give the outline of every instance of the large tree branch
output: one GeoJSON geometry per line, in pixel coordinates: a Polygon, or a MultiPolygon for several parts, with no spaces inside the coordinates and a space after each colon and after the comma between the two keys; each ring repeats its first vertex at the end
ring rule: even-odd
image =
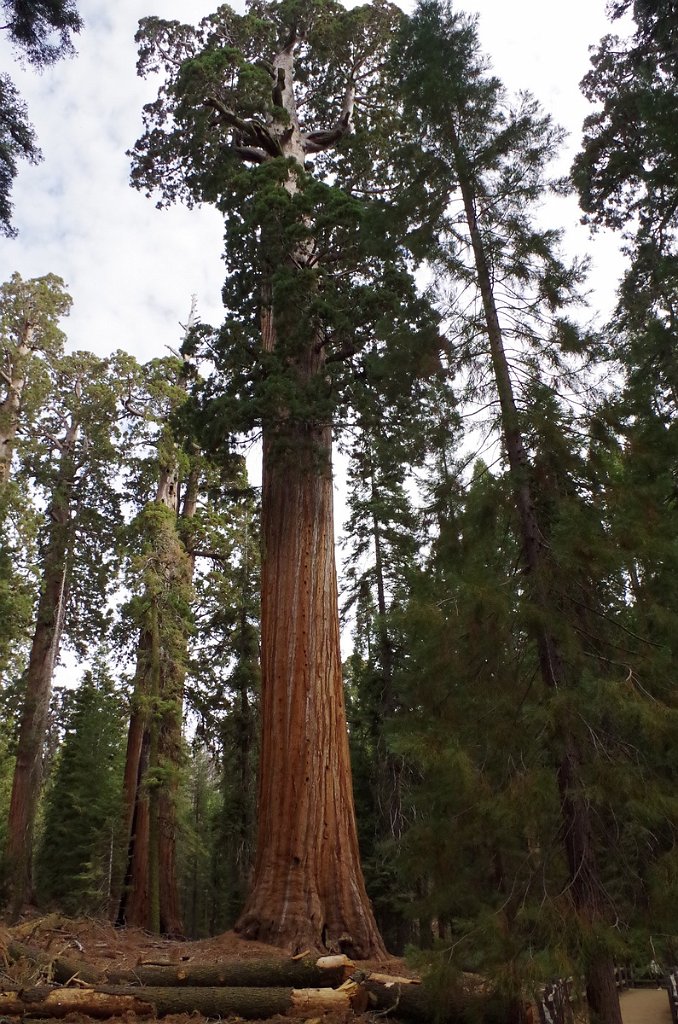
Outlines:
{"type": "Polygon", "coordinates": [[[262,123],[256,120],[247,120],[240,117],[232,110],[226,106],[220,98],[214,95],[208,95],[204,101],[205,106],[211,107],[219,114],[226,125],[238,132],[247,147],[252,146],[263,151],[266,155],[277,156],[280,152],[280,147],[269,131],[262,123]]]}
{"type": "Polygon", "coordinates": [[[251,146],[243,146],[235,145],[231,148],[241,159],[259,164],[263,163],[269,158],[269,154],[263,149],[251,146]]]}
{"type": "Polygon", "coordinates": [[[350,131],[355,101],[355,80],[353,74],[349,78],[345,90],[340,113],[335,125],[332,129],[309,132],[302,135],[304,152],[309,153],[315,153],[324,151],[332,147],[346,134],[350,131]]]}

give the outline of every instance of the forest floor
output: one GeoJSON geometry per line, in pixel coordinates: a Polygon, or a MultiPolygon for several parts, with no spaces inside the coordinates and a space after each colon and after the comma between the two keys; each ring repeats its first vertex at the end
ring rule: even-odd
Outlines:
{"type": "Polygon", "coordinates": [[[623,992],[620,998],[622,1016],[624,1024],[671,1024],[671,1014],[666,989],[634,989],[623,992]]]}
{"type": "MultiPolygon", "coordinates": [[[[88,918],[72,919],[53,914],[26,920],[11,928],[0,925],[0,989],[28,989],[50,981],[48,971],[27,960],[12,960],[7,954],[8,943],[14,940],[44,953],[51,959],[61,958],[80,962],[100,971],[129,970],[148,964],[182,966],[217,964],[225,959],[247,961],[269,959],[289,960],[289,953],[265,944],[242,939],[232,932],[196,941],[183,941],[160,938],[138,928],[115,928],[107,921],[88,918]]],[[[622,994],[621,1005],[624,1024],[672,1024],[667,995],[665,989],[635,989],[622,994]]],[[[412,978],[416,975],[401,958],[390,957],[359,963],[360,968],[369,971],[412,978]]],[[[383,1024],[384,1014],[336,1011],[323,1015],[321,1024],[347,1024],[348,1018],[355,1024],[383,1024]]],[[[195,1012],[169,1015],[163,1018],[164,1024],[204,1024],[206,1018],[195,1012]]],[[[109,1024],[136,1024],[137,1019],[133,1013],[126,1013],[124,1017],[109,1018],[109,1024]]],[[[64,1018],[73,1024],[89,1024],[91,1018],[76,1012],[64,1018]]],[[[268,1017],[269,1024],[290,1024],[289,1016],[268,1017]]],[[[313,1018],[305,1024],[320,1024],[320,1018],[313,1018]]],[[[2,1021],[11,1019],[3,1014],[2,1021]]]]}
{"type": "MultiPolygon", "coordinates": [[[[100,971],[131,970],[141,965],[153,964],[182,966],[216,964],[223,960],[289,959],[289,952],[261,943],[242,939],[232,931],[197,941],[184,941],[159,937],[138,928],[116,928],[107,921],[89,918],[70,919],[58,914],[25,920],[12,927],[0,927],[0,988],[33,988],[51,980],[46,970],[27,960],[12,961],[7,955],[7,945],[12,940],[46,953],[51,959],[61,958],[81,962],[100,971]]],[[[389,957],[359,963],[361,969],[406,977],[416,977],[401,958],[389,957]]],[[[359,1015],[336,1012],[323,1015],[323,1024],[344,1024],[348,1016],[358,1024],[373,1024],[378,1020],[383,1024],[383,1015],[366,1013],[359,1015]]],[[[197,1013],[164,1016],[165,1024],[200,1024],[207,1019],[197,1013]]],[[[77,1020],[78,1024],[86,1024],[91,1019],[80,1013],[69,1015],[66,1020],[77,1020]]],[[[267,1019],[273,1024],[289,1024],[289,1018],[281,1016],[267,1019]]],[[[129,1024],[136,1020],[135,1014],[126,1014],[122,1020],[129,1024]]],[[[307,1024],[319,1024],[317,1019],[307,1024]]]]}

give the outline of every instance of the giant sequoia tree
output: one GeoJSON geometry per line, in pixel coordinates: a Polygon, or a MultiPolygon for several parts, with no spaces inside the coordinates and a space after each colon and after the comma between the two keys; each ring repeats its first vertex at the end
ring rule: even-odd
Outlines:
{"type": "Polygon", "coordinates": [[[119,520],[119,497],[113,486],[118,455],[115,447],[118,413],[116,386],[117,370],[110,362],[83,351],[53,360],[50,397],[32,431],[32,445],[25,444],[24,458],[45,496],[46,506],[39,571],[41,579],[29,657],[21,682],[22,698],[5,856],[11,911],[16,915],[32,897],[32,846],[42,778],[42,759],[53,676],[64,636],[78,653],[82,655],[94,635],[99,640],[106,625],[105,598],[112,581],[111,540],[119,520]]]}
{"type": "Polygon", "coordinates": [[[134,523],[133,557],[131,567],[131,589],[142,587],[126,608],[138,632],[136,665],[124,778],[123,838],[127,848],[124,885],[115,895],[118,905],[113,909],[119,923],[141,926],[158,933],[180,934],[182,930],[176,871],[176,797],[181,756],[181,731],[188,638],[190,633],[193,563],[182,527],[195,516],[200,471],[197,458],[191,463],[177,445],[168,422],[173,410],[185,399],[182,364],[177,360],[158,360],[144,368],[144,388],[135,397],[151,424],[150,439],[146,428],[145,445],[157,448],[157,455],[150,460],[156,471],[153,497],[145,503],[134,523]]]}
{"type": "Polygon", "coordinates": [[[141,74],[163,69],[167,78],[156,102],[146,107],[146,132],[134,149],[134,183],[160,192],[163,200],[213,201],[226,216],[226,300],[230,319],[210,344],[219,373],[207,383],[201,427],[215,445],[223,445],[227,431],[263,427],[262,564],[262,731],[258,838],[252,890],[237,927],[246,936],[299,947],[343,948],[360,957],[383,951],[365,891],[358,854],[342,688],[332,505],[332,423],[337,404],[349,401],[359,359],[365,372],[377,371],[386,344],[395,345],[420,331],[425,309],[416,301],[401,251],[392,244],[384,206],[359,201],[359,189],[378,191],[389,171],[378,153],[385,140],[382,126],[374,127],[388,84],[383,73],[385,47],[400,12],[382,3],[346,11],[338,3],[252,3],[244,17],[223,6],[197,28],[147,18],[140,29],[141,74]],[[321,180],[325,168],[334,171],[333,188],[321,180]],[[335,187],[344,181],[354,194],[335,187]]]}
{"type": "Polygon", "coordinates": [[[52,275],[25,281],[16,272],[0,289],[0,619],[5,625],[0,638],[0,678],[20,661],[22,644],[26,643],[33,601],[33,589],[30,578],[36,517],[27,482],[27,474],[20,472],[20,459],[14,458],[18,441],[23,434],[24,442],[30,437],[41,409],[49,395],[49,364],[62,351],[64,336],[58,325],[59,318],[68,314],[72,299],[64,292],[62,279],[52,275]]]}

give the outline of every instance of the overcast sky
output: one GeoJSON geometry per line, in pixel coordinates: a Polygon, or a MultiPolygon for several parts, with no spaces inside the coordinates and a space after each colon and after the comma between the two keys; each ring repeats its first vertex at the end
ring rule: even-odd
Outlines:
{"type": "MultiPolygon", "coordinates": [[[[103,355],[121,346],[144,359],[162,353],[165,344],[176,345],[195,292],[202,320],[213,323],[220,322],[221,224],[213,209],[156,211],[153,202],[128,186],[129,164],[125,154],[139,135],[141,105],[155,95],[156,83],[142,82],[135,75],[136,48],[133,39],[139,17],[152,14],[194,22],[217,6],[212,0],[79,0],[85,27],[78,40],[78,56],[38,74],[13,65],[6,43],[0,42],[0,66],[10,71],[27,102],[45,160],[36,167],[22,165],[14,192],[16,240],[0,239],[0,281],[17,269],[25,279],[53,271],[64,279],[75,302],[72,314],[65,326],[72,348],[89,348],[103,355]]],[[[479,11],[481,40],[498,74],[510,89],[528,88],[572,135],[571,146],[575,150],[587,106],[577,86],[588,65],[588,47],[609,29],[602,0],[572,0],[566,5],[534,0],[470,0],[467,9],[479,11]]],[[[596,243],[598,263],[607,271],[608,296],[612,280],[610,246],[596,243]]],[[[557,215],[574,228],[579,216],[574,202],[557,215]]],[[[590,247],[587,233],[583,229],[569,247],[590,247]]]]}

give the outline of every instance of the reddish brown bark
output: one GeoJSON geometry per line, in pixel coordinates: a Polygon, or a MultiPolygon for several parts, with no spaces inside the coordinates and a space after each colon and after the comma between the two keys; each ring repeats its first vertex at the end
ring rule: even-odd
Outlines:
{"type": "MultiPolygon", "coordinates": [[[[236,927],[243,935],[297,950],[306,947],[341,950],[360,958],[383,954],[384,949],[366,893],[359,859],[343,695],[334,546],[331,425],[318,410],[291,416],[288,408],[268,412],[264,426],[262,512],[262,709],[257,848],[252,889],[236,927]]],[[[302,132],[295,97],[295,52],[305,36],[295,21],[283,47],[272,57],[270,71],[274,115],[264,127],[260,119],[238,120],[238,154],[259,164],[282,155],[303,171],[307,155],[332,148],[350,128],[360,59],[348,73],[339,117],[330,131],[302,132]]],[[[269,264],[282,259],[292,273],[303,272],[304,289],[312,288],[321,257],[310,237],[298,242],[293,252],[282,253],[278,236],[260,239],[262,263],[262,351],[278,352],[291,377],[297,373],[300,404],[324,387],[325,341],[308,322],[304,339],[303,313],[289,295],[274,309],[272,280],[277,268],[269,264]]],[[[205,100],[223,122],[233,127],[232,114],[217,94],[205,100]]],[[[291,169],[284,186],[290,197],[297,196],[301,179],[291,169]]]]}
{"type": "MultiPolygon", "coordinates": [[[[334,542],[330,425],[312,429],[301,426],[266,432],[264,443],[262,510],[262,726],[257,849],[252,890],[236,928],[243,935],[297,950],[308,947],[343,951],[361,959],[385,952],[366,893],[359,859],[343,695],[334,542]]],[[[308,360],[321,361],[315,346],[308,360]]]]}
{"type": "Polygon", "coordinates": [[[61,455],[57,480],[48,512],[49,528],[45,551],[42,587],[38,604],[36,623],[27,667],[24,677],[24,698],[21,713],[8,821],[5,860],[10,915],[15,918],[32,899],[32,862],[35,819],[42,778],[42,753],[45,737],[54,668],[60,645],[65,609],[71,536],[71,496],[76,473],[72,453],[79,431],[78,424],[72,423],[65,438],[61,443],[61,455]]]}

